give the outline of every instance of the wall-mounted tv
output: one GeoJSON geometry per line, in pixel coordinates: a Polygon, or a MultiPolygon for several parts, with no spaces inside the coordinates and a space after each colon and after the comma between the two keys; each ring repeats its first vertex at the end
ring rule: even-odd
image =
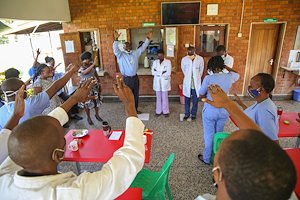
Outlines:
{"type": "Polygon", "coordinates": [[[161,5],[161,24],[164,26],[189,25],[198,25],[200,22],[200,14],[201,2],[199,1],[194,1],[192,2],[162,2],[161,5]]]}

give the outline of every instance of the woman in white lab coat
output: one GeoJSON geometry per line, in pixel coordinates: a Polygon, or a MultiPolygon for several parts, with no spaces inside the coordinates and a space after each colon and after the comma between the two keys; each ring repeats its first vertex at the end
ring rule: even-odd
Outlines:
{"type": "Polygon", "coordinates": [[[195,54],[195,48],[190,46],[187,50],[188,55],[182,58],[181,65],[182,70],[184,75],[183,86],[183,94],[185,97],[185,116],[184,118],[185,120],[189,118],[191,113],[191,119],[194,120],[196,119],[197,109],[198,111],[198,105],[199,91],[201,87],[201,78],[203,73],[204,67],[204,61],[202,57],[198,55],[195,54]],[[192,95],[192,101],[193,103],[192,110],[190,110],[190,101],[192,95]]]}
{"type": "Polygon", "coordinates": [[[162,113],[166,117],[170,116],[169,115],[169,108],[168,93],[171,89],[171,61],[167,59],[164,58],[164,54],[163,50],[159,50],[158,53],[158,59],[153,62],[152,69],[152,75],[154,76],[153,83],[153,89],[156,93],[156,116],[160,116],[162,113]]]}

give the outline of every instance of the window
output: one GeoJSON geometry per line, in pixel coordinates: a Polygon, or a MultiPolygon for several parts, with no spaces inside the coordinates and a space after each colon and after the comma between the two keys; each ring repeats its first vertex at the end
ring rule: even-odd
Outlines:
{"type": "Polygon", "coordinates": [[[215,54],[215,50],[218,45],[224,45],[226,44],[225,39],[226,39],[226,35],[227,25],[203,25],[199,26],[196,26],[196,45],[197,53],[202,56],[205,57],[211,57],[215,54]]]}

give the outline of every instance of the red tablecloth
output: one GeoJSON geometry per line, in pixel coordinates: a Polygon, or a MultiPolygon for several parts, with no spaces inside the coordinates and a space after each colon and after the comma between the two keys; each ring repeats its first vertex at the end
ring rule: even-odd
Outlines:
{"type": "Polygon", "coordinates": [[[279,132],[278,137],[296,137],[300,135],[300,123],[296,121],[296,119],[298,115],[296,112],[283,112],[279,121],[279,132]],[[283,123],[285,119],[286,120],[290,121],[288,125],[283,123]]]}
{"type": "Polygon", "coordinates": [[[300,198],[300,148],[297,148],[293,149],[286,149],[287,154],[289,155],[293,162],[296,169],[297,175],[297,182],[295,190],[296,195],[297,193],[298,198],[300,198]]]}
{"type": "MultiPolygon", "coordinates": [[[[74,152],[70,150],[66,146],[66,151],[64,157],[64,161],[85,162],[106,162],[112,157],[114,152],[123,146],[125,136],[124,132],[126,131],[122,130],[122,134],[120,140],[116,141],[109,140],[105,135],[104,137],[102,130],[89,130],[89,134],[81,138],[83,140],[83,144],[79,146],[79,150],[74,152]]],[[[145,155],[145,163],[149,163],[151,151],[152,135],[146,133],[147,139],[145,155]]],[[[67,146],[73,139],[72,134],[75,130],[70,130],[65,136],[67,146]]]]}
{"type": "Polygon", "coordinates": [[[118,200],[142,200],[142,188],[128,188],[122,195],[115,199],[118,200]]]}

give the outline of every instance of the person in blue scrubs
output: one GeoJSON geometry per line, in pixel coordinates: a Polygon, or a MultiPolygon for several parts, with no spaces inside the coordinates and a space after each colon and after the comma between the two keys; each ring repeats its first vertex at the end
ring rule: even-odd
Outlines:
{"type": "Polygon", "coordinates": [[[277,112],[277,108],[273,101],[270,99],[270,95],[273,90],[275,86],[275,82],[273,78],[270,74],[264,73],[260,73],[251,78],[250,85],[247,90],[249,95],[257,101],[254,104],[248,107],[236,96],[236,101],[243,109],[245,114],[250,118],[260,127],[264,134],[272,140],[278,142],[278,134],[279,128],[277,112]]]}
{"type": "MultiPolygon", "coordinates": [[[[202,112],[202,116],[204,132],[204,142],[205,146],[202,154],[198,154],[198,159],[205,164],[209,165],[211,161],[211,157],[213,146],[213,140],[214,134],[218,132],[222,132],[227,121],[229,116],[227,111],[223,108],[217,108],[205,102],[202,112]]],[[[238,73],[234,70],[224,65],[224,59],[220,56],[213,56],[208,62],[208,69],[211,73],[211,75],[207,75],[204,79],[199,92],[200,98],[206,98],[209,100],[213,100],[208,92],[209,85],[216,84],[220,85],[220,86],[225,93],[228,93],[233,83],[235,83],[240,77],[238,73]],[[227,69],[229,72],[224,74],[223,69],[227,69]]]]}

